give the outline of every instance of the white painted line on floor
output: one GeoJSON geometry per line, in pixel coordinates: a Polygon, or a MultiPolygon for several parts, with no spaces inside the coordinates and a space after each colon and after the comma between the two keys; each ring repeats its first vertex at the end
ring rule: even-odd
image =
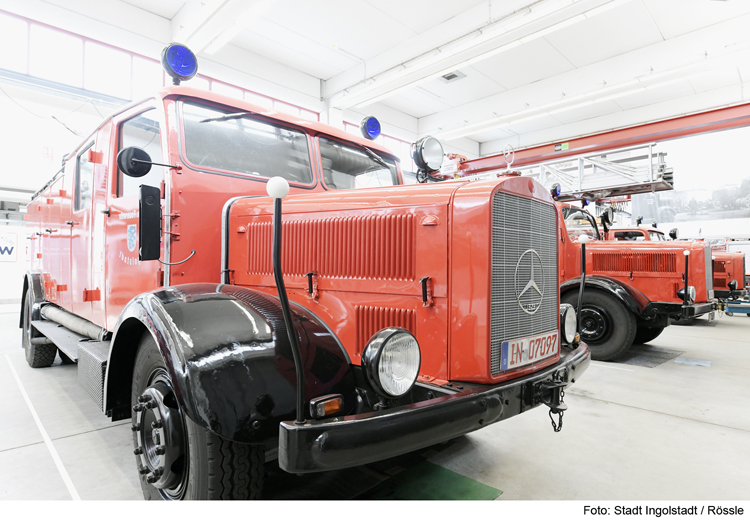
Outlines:
{"type": "Polygon", "coordinates": [[[14,367],[9,356],[5,356],[18,386],[47,447],[72,499],[80,501],[81,499],[74,486],[71,479],[64,466],[49,436],[43,426],[14,367]]]}
{"type": "Polygon", "coordinates": [[[617,367],[600,363],[591,362],[591,366],[601,367],[609,369],[620,370],[630,372],[634,370],[625,368],[617,367]]]}

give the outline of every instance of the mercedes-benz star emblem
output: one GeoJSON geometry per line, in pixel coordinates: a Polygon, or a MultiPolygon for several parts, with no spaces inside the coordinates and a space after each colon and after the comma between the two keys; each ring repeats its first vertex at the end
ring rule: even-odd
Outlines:
{"type": "Polygon", "coordinates": [[[535,250],[529,249],[522,254],[517,263],[515,273],[515,289],[517,298],[519,305],[524,312],[531,315],[535,314],[539,310],[544,294],[544,267],[540,256],[535,250]],[[535,271],[538,271],[536,276],[539,280],[539,284],[535,279],[535,271]]]}

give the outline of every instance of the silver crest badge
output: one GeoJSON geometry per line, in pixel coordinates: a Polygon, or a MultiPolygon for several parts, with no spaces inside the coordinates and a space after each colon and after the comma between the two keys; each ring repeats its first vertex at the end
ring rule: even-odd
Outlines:
{"type": "Polygon", "coordinates": [[[127,246],[129,251],[131,252],[135,251],[137,239],[136,224],[127,225],[127,246]]]}
{"type": "Polygon", "coordinates": [[[529,249],[522,254],[517,263],[515,273],[515,289],[516,295],[519,305],[524,312],[531,315],[535,314],[539,310],[544,294],[544,267],[540,256],[535,250],[529,249]]]}

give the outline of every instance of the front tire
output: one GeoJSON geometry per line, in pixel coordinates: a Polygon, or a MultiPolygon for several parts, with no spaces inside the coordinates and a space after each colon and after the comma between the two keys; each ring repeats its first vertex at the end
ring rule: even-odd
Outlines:
{"type": "Polygon", "coordinates": [[[32,307],[30,290],[26,290],[23,306],[23,314],[22,345],[25,351],[25,356],[28,364],[33,368],[50,367],[56,358],[57,348],[54,344],[36,344],[31,343],[32,338],[42,337],[39,333],[32,328],[31,321],[31,311],[32,307]]]}
{"type": "Polygon", "coordinates": [[[144,499],[164,500],[259,499],[262,490],[264,455],[263,447],[232,442],[222,438],[198,425],[183,413],[175,396],[171,380],[162,356],[148,332],[139,345],[134,366],[131,402],[133,406],[132,427],[137,466],[144,499]]]}
{"type": "MultiPolygon", "coordinates": [[[[632,346],[636,332],[636,318],[622,303],[606,293],[589,289],[584,291],[580,325],[581,339],[590,347],[592,359],[602,361],[611,361],[624,354],[632,346]]],[[[578,291],[574,290],[563,295],[561,301],[577,307],[578,303],[578,291]]]]}
{"type": "Polygon", "coordinates": [[[648,328],[639,326],[637,329],[634,340],[633,344],[643,344],[651,341],[658,337],[663,331],[665,327],[648,328]]]}

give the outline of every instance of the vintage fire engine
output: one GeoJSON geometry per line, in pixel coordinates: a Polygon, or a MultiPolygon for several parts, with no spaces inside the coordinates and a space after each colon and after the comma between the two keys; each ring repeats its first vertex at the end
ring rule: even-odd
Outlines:
{"type": "MultiPolygon", "coordinates": [[[[745,255],[741,252],[732,252],[712,250],[712,264],[713,288],[714,296],[718,299],[724,299],[738,296],[745,288],[745,255]]],[[[604,240],[628,241],[664,241],[677,240],[679,233],[676,227],[670,231],[668,237],[654,225],[650,226],[641,226],[640,221],[636,227],[612,227],[603,234],[604,240]]]]}
{"type": "Polygon", "coordinates": [[[712,288],[712,256],[710,246],[706,241],[654,241],[650,240],[627,242],[604,239],[593,216],[586,210],[558,202],[568,234],[561,233],[561,300],[577,307],[581,281],[582,261],[586,270],[580,319],[581,338],[590,346],[593,359],[612,360],[625,353],[632,344],[642,344],[657,338],[672,319],[686,319],[709,313],[717,308],[712,288]],[[585,248],[585,260],[579,240],[582,235],[590,239],[585,248]]]}
{"type": "MultiPolygon", "coordinates": [[[[587,345],[579,342],[572,307],[560,304],[558,280],[558,214],[548,191],[527,177],[403,187],[398,159],[380,145],[330,127],[205,91],[172,86],[111,116],[65,160],[64,167],[36,196],[28,208],[28,225],[36,227],[34,266],[25,276],[21,322],[26,358],[32,367],[51,366],[57,354],[78,364],[79,381],[108,416],[132,421],[135,460],[146,499],[257,498],[262,486],[264,461],[276,459],[285,472],[304,473],[349,467],[391,457],[459,436],[546,404],[554,427],[562,426],[563,390],[583,375],[590,361],[587,345]]],[[[161,57],[172,78],[187,79],[194,74],[195,58],[186,48],[173,44],[161,57]]],[[[414,158],[426,172],[444,155],[437,139],[427,138],[415,144],[414,158]]],[[[369,135],[379,126],[369,119],[364,128],[369,135]]]]}

